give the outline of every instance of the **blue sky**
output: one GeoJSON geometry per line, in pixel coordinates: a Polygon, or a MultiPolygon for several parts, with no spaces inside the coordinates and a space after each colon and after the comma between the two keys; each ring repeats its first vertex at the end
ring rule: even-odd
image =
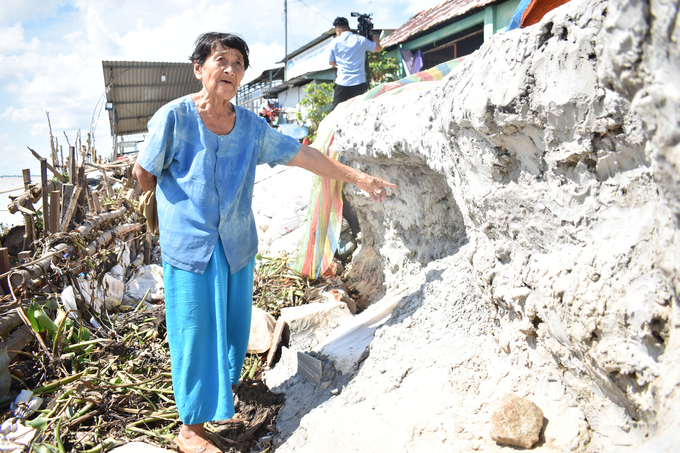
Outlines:
{"type": "MultiPolygon", "coordinates": [[[[45,111],[49,112],[53,133],[66,148],[66,136],[72,144],[79,129],[85,138],[92,121],[100,113],[94,109],[104,90],[101,60],[121,60],[185,62],[191,52],[194,40],[202,32],[214,30],[236,32],[243,36],[251,49],[251,67],[246,74],[246,81],[272,66],[284,57],[283,0],[44,0],[3,0],[0,10],[0,156],[2,160],[0,175],[20,175],[23,168],[29,168],[35,176],[39,170],[38,162],[25,147],[30,147],[48,158],[49,135],[45,111]]],[[[291,52],[332,27],[331,21],[338,15],[348,17],[353,28],[357,20],[350,17],[350,12],[373,13],[376,28],[398,28],[417,12],[439,4],[444,0],[288,0],[288,47],[291,52]]],[[[102,112],[95,131],[95,143],[100,155],[109,156],[111,152],[111,138],[106,112],[102,112]]]]}

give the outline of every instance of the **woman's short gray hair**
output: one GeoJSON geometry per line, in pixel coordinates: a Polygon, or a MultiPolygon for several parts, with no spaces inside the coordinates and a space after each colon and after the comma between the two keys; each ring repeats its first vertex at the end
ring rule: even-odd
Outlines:
{"type": "Polygon", "coordinates": [[[242,55],[244,59],[244,69],[248,69],[249,65],[249,48],[243,39],[238,35],[230,33],[209,32],[203,34],[198,37],[195,43],[195,48],[192,54],[189,58],[192,63],[197,63],[202,67],[208,57],[219,44],[238,50],[242,55]]]}

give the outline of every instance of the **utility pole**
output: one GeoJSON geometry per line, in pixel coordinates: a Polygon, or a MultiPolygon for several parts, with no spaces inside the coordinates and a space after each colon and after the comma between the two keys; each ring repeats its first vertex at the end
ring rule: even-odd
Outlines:
{"type": "Polygon", "coordinates": [[[284,63],[284,81],[288,81],[287,70],[287,57],[288,53],[287,36],[287,0],[284,0],[284,46],[285,50],[284,63]]]}

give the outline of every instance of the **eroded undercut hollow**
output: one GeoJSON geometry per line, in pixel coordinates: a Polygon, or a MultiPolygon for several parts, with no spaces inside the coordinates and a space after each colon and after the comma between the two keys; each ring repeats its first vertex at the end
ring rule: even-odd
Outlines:
{"type": "Polygon", "coordinates": [[[419,271],[430,262],[454,254],[467,240],[466,229],[462,215],[445,176],[431,169],[422,159],[414,155],[389,159],[389,167],[384,162],[364,162],[365,170],[397,185],[384,203],[374,203],[365,195],[351,186],[345,186],[345,200],[350,203],[357,212],[362,234],[361,248],[354,256],[348,282],[356,287],[364,301],[374,301],[392,288],[399,287],[404,277],[419,271]]]}

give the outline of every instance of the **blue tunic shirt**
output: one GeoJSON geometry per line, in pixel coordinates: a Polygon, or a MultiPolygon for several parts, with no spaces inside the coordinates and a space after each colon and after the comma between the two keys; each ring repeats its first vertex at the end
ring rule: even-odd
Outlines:
{"type": "Polygon", "coordinates": [[[337,65],[337,74],[335,83],[344,86],[355,86],[366,82],[365,65],[365,53],[368,51],[374,51],[377,43],[350,31],[345,31],[333,39],[330,48],[329,62],[335,62],[337,65]]]}
{"type": "Polygon", "coordinates": [[[228,135],[218,136],[205,128],[191,95],[170,102],[159,109],[148,124],[149,133],[137,160],[140,166],[157,177],[157,200],[161,250],[164,261],[178,268],[202,274],[211,257],[218,238],[221,240],[232,274],[241,269],[253,259],[257,252],[257,232],[251,205],[252,201],[256,165],[266,163],[271,166],[288,163],[298,152],[301,145],[294,139],[279,133],[268,125],[264,119],[241,107],[235,105],[236,117],[234,128],[228,135]]]}

